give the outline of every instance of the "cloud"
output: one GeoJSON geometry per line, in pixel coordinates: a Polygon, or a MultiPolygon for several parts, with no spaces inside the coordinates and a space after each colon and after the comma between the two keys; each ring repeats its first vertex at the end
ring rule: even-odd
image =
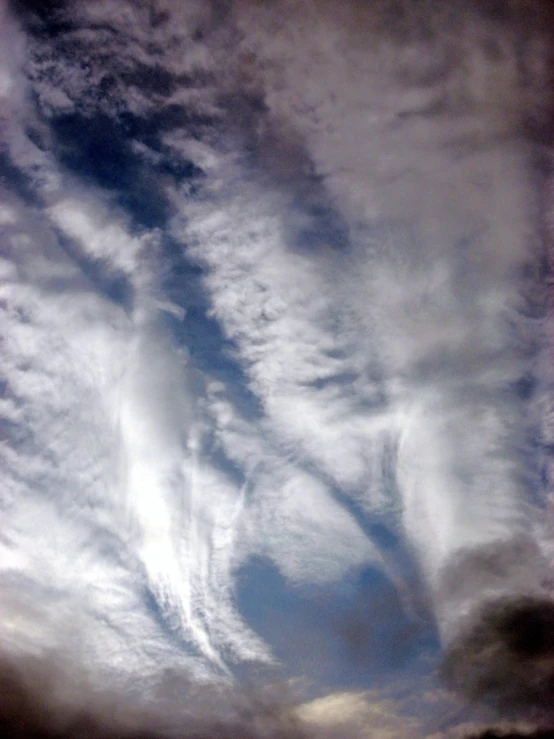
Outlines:
{"type": "MultiPolygon", "coordinates": [[[[456,645],[462,622],[495,598],[543,597],[545,534],[542,527],[540,344],[546,307],[541,229],[537,226],[547,67],[544,2],[522,16],[523,3],[454,3],[447,8],[398,2],[294,3],[157,3],[148,7],[107,0],[96,3],[19,3],[8,17],[10,55],[2,57],[0,83],[3,118],[2,292],[3,380],[3,582],[29,587],[37,601],[79,611],[87,634],[80,652],[104,673],[122,672],[126,682],[143,664],[144,686],[167,664],[201,677],[227,674],[249,662],[276,663],[271,634],[262,639],[240,611],[240,577],[258,557],[269,563],[291,592],[344,605],[358,602],[347,589],[361,572],[380,572],[414,630],[434,612],[444,644],[456,645]]],[[[367,596],[367,621],[387,605],[367,596]]],[[[33,639],[21,631],[13,639],[28,648],[33,639]]]]}
{"type": "Polygon", "coordinates": [[[78,737],[85,731],[89,737],[181,737],[185,739],[223,739],[238,736],[256,739],[264,737],[309,739],[341,737],[382,739],[399,736],[416,739],[424,736],[424,728],[416,718],[397,714],[397,705],[375,692],[332,694],[304,702],[300,692],[292,685],[275,683],[246,687],[199,685],[182,673],[167,672],[149,701],[140,703],[124,694],[116,695],[95,688],[74,663],[53,658],[14,660],[3,657],[0,671],[0,728],[7,739],[42,734],[54,737],[78,737]]]}
{"type": "Polygon", "coordinates": [[[519,737],[529,737],[529,739],[551,739],[553,733],[551,729],[540,729],[536,730],[520,731],[516,728],[508,727],[497,729],[486,729],[483,733],[467,735],[467,739],[516,739],[519,737]]]}
{"type": "MultiPolygon", "coordinates": [[[[522,136],[527,114],[540,120],[547,106],[540,87],[547,45],[537,26],[545,5],[529,20],[529,46],[516,32],[521,6],[515,3],[506,8],[506,23],[467,2],[446,13],[404,15],[395,27],[385,5],[367,13],[355,6],[368,39],[384,30],[387,41],[361,46],[344,16],[328,20],[329,5],[316,15],[314,5],[297,8],[284,3],[280,14],[274,7],[244,4],[235,14],[243,35],[245,71],[238,67],[237,85],[243,85],[242,71],[264,102],[262,129],[281,126],[282,155],[267,164],[275,185],[263,199],[224,163],[223,170],[234,187],[217,189],[218,212],[211,197],[186,206],[186,235],[194,255],[208,268],[206,280],[216,314],[245,364],[253,391],[262,399],[268,427],[285,449],[294,448],[304,462],[322,470],[339,488],[374,512],[382,503],[383,478],[371,485],[371,458],[381,458],[389,438],[397,440],[396,476],[403,524],[434,590],[459,551],[515,539],[536,528],[528,496],[541,483],[533,430],[540,424],[538,407],[514,392],[520,377],[536,368],[534,360],[545,303],[541,288],[531,298],[523,274],[541,259],[540,237],[534,237],[532,168],[522,136]],[[293,162],[310,163],[317,186],[327,193],[349,228],[350,249],[301,248],[286,226],[290,205],[283,183],[293,162]],[[518,74],[514,59],[523,58],[527,73],[518,74]],[[439,55],[424,56],[430,43],[439,55]],[[454,41],[455,60],[445,48],[454,41]]],[[[263,135],[252,144],[262,159],[263,135]]],[[[394,511],[395,498],[387,491],[386,504],[394,511]]],[[[528,562],[530,581],[535,559],[528,562]]]]}
{"type": "Polygon", "coordinates": [[[491,700],[499,705],[504,713],[540,709],[548,716],[551,709],[552,699],[552,656],[554,649],[552,626],[554,604],[552,600],[530,596],[526,597],[498,599],[483,606],[476,618],[464,628],[450,646],[445,658],[443,670],[451,685],[464,693],[472,700],[491,700]]]}

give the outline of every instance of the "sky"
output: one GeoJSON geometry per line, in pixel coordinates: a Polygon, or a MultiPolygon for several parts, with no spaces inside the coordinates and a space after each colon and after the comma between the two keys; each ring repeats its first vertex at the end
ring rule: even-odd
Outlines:
{"type": "Polygon", "coordinates": [[[490,715],[446,694],[448,684],[468,699],[540,712],[551,697],[553,547],[549,471],[551,429],[545,185],[548,174],[550,84],[548,2],[361,0],[189,0],[1,1],[0,6],[0,651],[9,658],[78,664],[91,682],[144,701],[163,700],[168,683],[205,688],[277,681],[303,685],[306,700],[347,701],[361,695],[372,724],[378,710],[405,724],[405,736],[441,735],[453,721],[490,715]]]}

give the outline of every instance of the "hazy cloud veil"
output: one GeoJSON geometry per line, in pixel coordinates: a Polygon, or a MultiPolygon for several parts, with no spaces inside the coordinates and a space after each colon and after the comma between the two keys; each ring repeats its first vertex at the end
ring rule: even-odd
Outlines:
{"type": "Polygon", "coordinates": [[[544,224],[550,119],[548,2],[355,0],[20,1],[0,5],[0,333],[2,341],[0,419],[0,641],[5,654],[72,654],[96,680],[144,696],[170,674],[187,674],[191,681],[234,678],[256,665],[330,686],[365,688],[415,679],[445,647],[449,679],[475,698],[484,693],[541,705],[551,699],[552,671],[544,656],[554,651],[548,577],[553,548],[548,516],[549,401],[547,259],[544,224]],[[540,636],[530,647],[526,629],[540,636]]]}

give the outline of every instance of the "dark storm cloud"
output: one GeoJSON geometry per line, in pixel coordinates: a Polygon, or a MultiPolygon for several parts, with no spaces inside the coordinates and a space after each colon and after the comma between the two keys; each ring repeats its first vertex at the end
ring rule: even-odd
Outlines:
{"type": "Polygon", "coordinates": [[[443,674],[448,683],[470,699],[489,701],[500,707],[503,712],[550,712],[554,699],[554,601],[542,598],[526,597],[512,597],[499,599],[483,605],[474,619],[461,630],[447,650],[443,666],[443,674]]]}
{"type": "Polygon", "coordinates": [[[549,729],[537,729],[539,730],[522,733],[518,731],[487,730],[483,733],[470,735],[467,739],[519,739],[527,737],[527,739],[554,739],[554,731],[549,729]]]}
{"type": "Polygon", "coordinates": [[[520,739],[524,738],[531,739],[554,739],[554,729],[546,728],[532,729],[528,727],[523,728],[515,726],[505,725],[503,727],[497,728],[491,728],[460,735],[460,739],[520,739]]]}
{"type": "Polygon", "coordinates": [[[437,598],[456,605],[460,615],[451,640],[447,645],[441,668],[441,676],[449,686],[471,702],[482,702],[494,706],[504,715],[550,716],[554,695],[554,602],[546,594],[502,595],[502,588],[510,581],[518,583],[514,592],[525,593],[528,584],[526,570],[530,561],[534,573],[549,576],[534,541],[528,536],[513,541],[476,548],[459,554],[443,572],[441,586],[437,592],[437,598]],[[467,604],[472,602],[474,591],[486,593],[484,602],[466,613],[467,604]]]}

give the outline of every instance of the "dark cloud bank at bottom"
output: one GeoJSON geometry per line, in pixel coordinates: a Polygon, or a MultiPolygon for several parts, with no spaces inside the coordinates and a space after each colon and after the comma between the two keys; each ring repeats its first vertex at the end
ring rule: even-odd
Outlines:
{"type": "MultiPolygon", "coordinates": [[[[236,739],[366,739],[383,737],[382,727],[372,727],[369,718],[365,723],[355,716],[341,715],[330,725],[303,720],[298,709],[304,698],[293,688],[260,677],[229,687],[201,684],[176,674],[165,674],[150,703],[135,702],[127,696],[103,692],[86,680],[87,666],[71,661],[71,655],[55,654],[45,658],[0,656],[0,739],[236,739]]],[[[502,729],[470,730],[465,734],[431,731],[431,739],[490,739],[516,737],[554,737],[554,600],[528,596],[497,599],[484,604],[472,617],[446,650],[439,679],[470,704],[487,704],[494,707],[503,720],[502,729]],[[523,719],[526,726],[541,726],[533,731],[515,729],[523,719]]],[[[407,722],[407,735],[412,739],[414,734],[407,722]]],[[[387,728],[385,736],[393,736],[387,728]]]]}
{"type": "Polygon", "coordinates": [[[554,711],[554,604],[551,600],[529,596],[516,598],[503,598],[484,604],[471,624],[464,628],[446,652],[442,670],[444,676],[449,684],[471,700],[492,702],[504,711],[554,711]]]}
{"type": "MultiPolygon", "coordinates": [[[[0,739],[112,739],[228,739],[241,737],[245,739],[363,739],[383,737],[382,727],[372,727],[369,719],[364,722],[357,716],[341,715],[330,725],[303,720],[298,709],[306,698],[285,683],[275,683],[260,676],[223,688],[198,683],[180,674],[164,674],[151,702],[132,701],[128,696],[104,693],[86,679],[87,666],[73,661],[71,654],[59,653],[42,658],[3,656],[0,650],[0,739]]],[[[488,739],[516,737],[554,737],[554,601],[548,597],[520,596],[498,598],[484,603],[457,632],[455,639],[446,646],[438,683],[448,686],[470,705],[484,704],[495,708],[503,727],[462,733],[463,728],[443,724],[444,732],[431,731],[428,739],[488,739]],[[522,720],[526,726],[542,727],[534,730],[515,730],[522,720]]],[[[406,723],[407,739],[414,739],[410,724],[406,723]]],[[[392,737],[390,730],[385,729],[385,736],[392,737]]],[[[417,683],[413,702],[417,703],[417,683]]]]}
{"type": "MultiPolygon", "coordinates": [[[[44,659],[3,657],[0,661],[0,736],[4,739],[160,739],[172,737],[178,739],[314,739],[343,737],[349,739],[383,736],[379,730],[355,721],[349,726],[347,717],[337,726],[310,724],[301,720],[295,710],[299,698],[282,686],[220,688],[197,685],[175,675],[176,686],[169,686],[152,704],[144,705],[94,689],[60,658],[44,659]]],[[[471,701],[493,704],[516,725],[518,718],[534,716],[540,728],[524,731],[493,728],[465,735],[467,739],[488,739],[516,737],[554,737],[554,601],[527,597],[516,599],[502,599],[485,605],[474,620],[448,649],[442,668],[442,676],[450,686],[471,701]],[[544,725],[549,713],[552,719],[549,729],[544,725]]],[[[433,739],[452,734],[432,734],[433,739]]]]}
{"type": "Polygon", "coordinates": [[[265,702],[259,699],[231,696],[209,688],[199,688],[183,681],[183,694],[188,696],[181,701],[174,700],[171,708],[155,709],[133,703],[126,699],[100,694],[75,676],[71,680],[67,673],[52,661],[25,660],[18,662],[5,658],[0,664],[0,736],[4,739],[63,739],[109,739],[153,739],[167,737],[186,739],[230,739],[234,737],[253,739],[260,737],[307,737],[286,713],[284,702],[265,702]]]}

